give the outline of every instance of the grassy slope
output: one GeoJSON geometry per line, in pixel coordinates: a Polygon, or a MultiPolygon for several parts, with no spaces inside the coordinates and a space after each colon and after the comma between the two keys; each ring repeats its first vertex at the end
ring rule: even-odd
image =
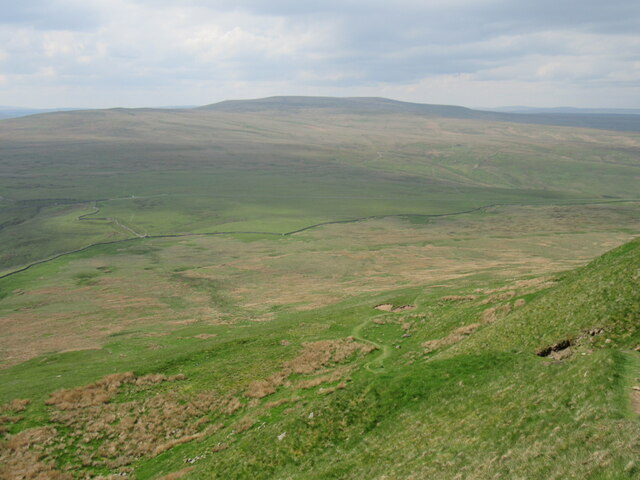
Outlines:
{"type": "Polygon", "coordinates": [[[70,349],[97,348],[110,341],[110,335],[170,332],[184,322],[212,323],[251,319],[267,320],[287,311],[312,309],[363,294],[408,286],[455,285],[459,287],[474,281],[492,281],[530,275],[538,276],[573,268],[640,234],[640,205],[633,202],[601,205],[577,206],[497,207],[460,216],[434,218],[414,217],[377,219],[354,223],[330,225],[285,237],[260,235],[216,236],[157,239],[136,239],[123,243],[94,247],[0,280],[0,363],[6,367],[42,354],[70,349]]]}
{"type": "Polygon", "coordinates": [[[407,213],[448,213],[494,203],[550,203],[638,198],[638,134],[390,114],[370,116],[302,111],[275,116],[269,113],[225,113],[202,111],[115,110],[57,113],[1,122],[0,140],[0,240],[4,246],[0,266],[5,269],[87,244],[132,235],[123,226],[142,234],[166,234],[215,231],[264,231],[281,233],[321,222],[376,215],[407,213]],[[81,222],[76,219],[91,210],[94,200],[101,211],[81,222]]]}
{"type": "MultiPolygon", "coordinates": [[[[229,416],[214,410],[208,414],[209,422],[226,425],[216,433],[133,463],[137,478],[153,478],[191,466],[184,478],[401,478],[491,478],[496,475],[513,478],[636,478],[640,424],[629,403],[630,388],[640,375],[637,353],[631,351],[638,343],[640,241],[636,240],[615,250],[579,270],[562,275],[555,284],[518,283],[506,286],[481,284],[435,289],[410,288],[374,295],[365,295],[330,307],[281,315],[272,322],[214,326],[198,324],[153,339],[162,349],[143,348],[150,340],[144,336],[116,338],[105,349],[45,356],[12,368],[6,375],[23,383],[19,386],[3,380],[5,400],[20,394],[33,398],[23,421],[9,428],[14,432],[43,423],[52,410],[41,403],[55,388],[82,385],[108,373],[134,368],[137,373],[186,374],[188,379],[172,386],[122,390],[113,402],[137,401],[173,390],[189,401],[199,392],[230,392],[243,398],[241,409],[229,416]],[[242,395],[251,381],[267,378],[301,350],[303,342],[342,338],[350,335],[385,348],[346,361],[353,366],[346,388],[321,396],[319,387],[303,390],[295,387],[298,377],[262,400],[252,401],[242,395]],[[525,298],[525,305],[453,343],[425,355],[421,346],[424,341],[446,337],[458,327],[475,323],[485,309],[513,303],[525,298]],[[566,338],[581,339],[573,348],[573,356],[560,360],[536,357],[536,349],[566,338]],[[406,313],[382,313],[370,307],[387,302],[397,305],[412,303],[418,308],[406,313]],[[473,301],[442,301],[444,294],[477,295],[473,301]],[[265,406],[268,401],[299,396],[297,401],[277,407],[265,406]],[[583,335],[586,329],[603,328],[598,336],[583,335]],[[195,337],[202,332],[219,335],[208,340],[195,337]],[[240,426],[249,417],[254,424],[244,432],[240,426]],[[515,294],[496,298],[495,291],[515,294]]],[[[82,470],[75,455],[74,433],[59,427],[65,445],[57,457],[62,466],[68,461],[78,472],[82,470]]]]}
{"type": "MultiPolygon", "coordinates": [[[[2,422],[12,438],[0,447],[0,456],[39,468],[46,463],[82,476],[121,471],[148,479],[193,467],[184,478],[412,478],[491,478],[633,478],[638,475],[638,422],[629,405],[629,387],[638,377],[637,342],[639,248],[637,240],[552,284],[507,282],[525,275],[544,275],[576,264],[638,233],[637,201],[587,207],[499,207],[457,217],[388,219],[322,228],[291,237],[256,235],[171,239],[135,239],[70,255],[0,281],[3,360],[14,366],[0,371],[0,404],[20,397],[32,400],[25,412],[3,411],[2,422]],[[185,374],[185,381],[115,387],[108,403],[72,407],[79,424],[70,423],[44,402],[55,390],[91,384],[105,375],[132,370],[137,374],[185,374]],[[311,342],[349,338],[379,350],[350,356],[309,373],[293,373],[266,398],[251,398],[252,382],[267,382],[311,342]],[[202,396],[239,400],[236,410],[228,411],[214,403],[180,422],[191,432],[224,425],[191,441],[187,431],[171,423],[202,396]],[[567,338],[577,342],[570,359],[536,358],[534,351],[567,338]],[[416,305],[408,312],[384,313],[371,307],[383,303],[416,305]],[[136,452],[135,445],[161,445],[168,441],[180,443],[162,452],[136,452]],[[117,438],[122,450],[114,454],[100,448],[117,438]],[[445,295],[474,295],[471,301],[445,301],[445,295]],[[41,428],[45,424],[58,429],[50,440],[41,428]],[[113,437],[85,437],[94,428],[113,437]],[[591,338],[583,331],[598,327],[605,331],[591,338]],[[268,401],[292,401],[271,407],[268,401]]],[[[638,198],[638,134],[394,115],[365,116],[303,111],[280,116],[205,112],[102,111],[56,114],[2,123],[0,134],[0,235],[4,268],[90,243],[145,234],[242,230],[285,232],[313,223],[372,215],[452,212],[494,203],[542,204],[638,198]]]]}

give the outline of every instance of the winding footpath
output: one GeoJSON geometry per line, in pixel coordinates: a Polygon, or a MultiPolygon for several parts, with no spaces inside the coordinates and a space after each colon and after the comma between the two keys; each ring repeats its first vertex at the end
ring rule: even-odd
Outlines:
{"type": "Polygon", "coordinates": [[[372,321],[371,319],[367,319],[352,329],[351,336],[356,339],[374,346],[381,351],[379,355],[364,365],[364,368],[373,373],[378,374],[385,372],[383,362],[391,353],[391,347],[387,345],[378,343],[363,337],[361,333],[362,329],[372,321]]]}
{"type": "Polygon", "coordinates": [[[330,221],[313,224],[290,232],[281,233],[258,231],[229,231],[152,235],[142,234],[124,225],[116,219],[111,217],[92,217],[101,210],[94,204],[95,211],[79,216],[77,220],[108,220],[134,236],[128,238],[94,243],[75,249],[57,254],[31,263],[13,271],[0,275],[0,280],[28,270],[35,266],[44,264],[69,255],[82,252],[94,247],[130,242],[145,239],[181,238],[186,237],[248,234],[283,237],[293,235],[323,226],[341,224],[355,223],[374,219],[415,217],[420,218],[436,218],[458,216],[478,212],[490,208],[503,206],[569,206],[592,205],[615,203],[638,203],[640,200],[634,199],[622,199],[618,200],[565,203],[496,203],[461,211],[439,214],[393,214],[375,215],[343,220],[330,221]]]}

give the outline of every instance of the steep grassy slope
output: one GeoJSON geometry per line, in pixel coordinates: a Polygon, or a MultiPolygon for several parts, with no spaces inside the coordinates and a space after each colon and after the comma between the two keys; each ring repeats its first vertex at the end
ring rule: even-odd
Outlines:
{"type": "Polygon", "coordinates": [[[524,478],[533,479],[638,478],[640,422],[632,400],[640,375],[638,318],[640,314],[640,240],[632,241],[578,270],[555,277],[525,278],[507,283],[481,280],[429,288],[415,287],[364,295],[331,306],[281,314],[269,322],[196,323],[164,335],[115,336],[103,349],[42,356],[2,373],[4,405],[3,476],[14,479],[20,471],[66,478],[121,472],[137,478],[254,478],[524,478]],[[572,345],[539,357],[541,348],[560,344],[568,338],[572,345]]]}
{"type": "Polygon", "coordinates": [[[456,353],[483,350],[504,350],[505,345],[514,350],[543,350],[546,346],[558,344],[567,339],[578,350],[592,346],[604,347],[606,338],[618,347],[623,346],[630,348],[637,345],[640,314],[640,240],[626,244],[595,260],[580,270],[566,274],[562,279],[562,287],[548,293],[541,298],[536,298],[526,307],[512,314],[507,321],[497,323],[477,334],[452,351],[456,353]],[[598,332],[589,337],[585,332],[598,332]]]}

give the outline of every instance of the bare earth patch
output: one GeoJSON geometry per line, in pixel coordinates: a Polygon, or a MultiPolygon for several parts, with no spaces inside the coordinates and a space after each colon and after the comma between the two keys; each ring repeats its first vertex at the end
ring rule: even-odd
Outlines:
{"type": "Polygon", "coordinates": [[[393,305],[391,304],[381,304],[374,307],[374,308],[381,311],[388,312],[392,311],[393,307],[393,305]]]}

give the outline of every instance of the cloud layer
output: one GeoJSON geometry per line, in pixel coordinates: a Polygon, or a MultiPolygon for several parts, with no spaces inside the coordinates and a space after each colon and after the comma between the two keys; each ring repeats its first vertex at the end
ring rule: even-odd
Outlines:
{"type": "Polygon", "coordinates": [[[31,0],[27,2],[0,1],[0,104],[40,107],[73,106],[140,106],[208,103],[229,98],[248,98],[281,94],[333,95],[375,95],[428,103],[450,103],[478,106],[521,104],[537,106],[571,105],[580,106],[640,107],[640,5],[637,1],[549,0],[449,0],[343,1],[303,2],[299,0],[245,1],[215,0],[31,0]]]}

